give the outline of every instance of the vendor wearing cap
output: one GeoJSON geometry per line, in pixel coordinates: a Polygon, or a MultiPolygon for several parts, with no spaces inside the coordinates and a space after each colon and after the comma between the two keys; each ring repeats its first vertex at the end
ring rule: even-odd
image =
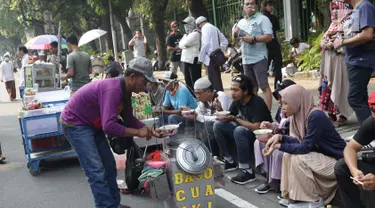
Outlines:
{"type": "MultiPolygon", "coordinates": [[[[344,151],[344,158],[338,161],[335,166],[335,173],[341,197],[346,208],[357,208],[364,207],[364,205],[361,201],[360,192],[360,188],[362,188],[368,193],[374,194],[367,191],[375,191],[375,161],[365,161],[362,156],[362,160],[358,160],[357,153],[361,151],[363,147],[369,144],[375,140],[375,90],[370,96],[368,102],[372,115],[363,122],[360,128],[354,136],[352,140],[348,143],[344,151]],[[354,176],[355,180],[349,178],[354,176]]],[[[373,155],[375,157],[375,153],[368,153],[373,155]]]]}
{"type": "Polygon", "coordinates": [[[164,73],[163,77],[159,78],[164,84],[167,91],[165,95],[163,106],[163,113],[167,115],[162,119],[167,120],[168,124],[178,124],[182,122],[179,133],[184,129],[184,119],[182,116],[182,110],[196,109],[197,103],[194,97],[186,87],[179,85],[176,74],[170,71],[164,73]]]}
{"type": "Polygon", "coordinates": [[[213,125],[216,120],[216,116],[213,115],[217,112],[228,111],[232,103],[231,97],[225,93],[221,91],[214,91],[213,86],[207,77],[204,77],[197,80],[194,85],[194,90],[198,100],[199,100],[198,106],[193,114],[185,114],[184,117],[188,119],[195,119],[204,125],[198,125],[204,130],[199,132],[203,133],[200,135],[202,139],[206,140],[206,138],[209,138],[211,143],[212,151],[213,156],[220,156],[219,151],[217,144],[214,139],[213,125]]]}
{"type": "Polygon", "coordinates": [[[116,166],[114,158],[107,141],[105,134],[120,137],[129,137],[150,138],[153,136],[159,137],[159,134],[149,129],[132,115],[131,101],[131,93],[137,93],[142,92],[146,85],[147,81],[156,81],[153,77],[152,64],[147,58],[139,57],[130,61],[129,66],[125,73],[125,85],[128,97],[124,99],[121,82],[121,78],[106,79],[90,83],[84,86],[72,96],[61,114],[64,134],[75,151],[88,179],[95,202],[95,207],[99,208],[110,207],[114,208],[127,206],[120,205],[120,198],[119,191],[116,180],[117,174],[116,166]],[[117,123],[117,117],[119,111],[123,120],[128,125],[125,127],[117,123]],[[123,105],[128,99],[128,107],[123,105]],[[127,109],[127,111],[122,111],[122,109],[127,109]]]}

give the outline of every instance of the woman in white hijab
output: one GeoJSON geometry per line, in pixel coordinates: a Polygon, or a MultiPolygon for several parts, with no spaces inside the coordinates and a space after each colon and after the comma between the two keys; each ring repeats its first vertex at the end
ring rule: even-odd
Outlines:
{"type": "Polygon", "coordinates": [[[185,31],[186,33],[180,41],[178,47],[182,49],[181,60],[183,69],[184,67],[184,72],[185,82],[189,89],[194,96],[194,92],[192,91],[195,81],[201,78],[201,66],[198,59],[200,51],[200,32],[196,29],[195,18],[190,16],[181,22],[184,24],[185,31]]]}

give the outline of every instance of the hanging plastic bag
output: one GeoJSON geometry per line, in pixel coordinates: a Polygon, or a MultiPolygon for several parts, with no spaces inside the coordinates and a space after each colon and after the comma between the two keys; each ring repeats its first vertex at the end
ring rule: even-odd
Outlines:
{"type": "Polygon", "coordinates": [[[143,153],[135,142],[133,141],[132,145],[127,151],[126,157],[127,156],[125,171],[125,181],[127,185],[128,189],[128,191],[133,191],[137,189],[140,183],[138,179],[142,172],[144,165],[145,160],[141,157],[143,157],[143,153]]]}
{"type": "Polygon", "coordinates": [[[114,158],[116,162],[116,169],[119,170],[125,170],[127,157],[126,154],[116,154],[116,153],[112,151],[114,158]]]}

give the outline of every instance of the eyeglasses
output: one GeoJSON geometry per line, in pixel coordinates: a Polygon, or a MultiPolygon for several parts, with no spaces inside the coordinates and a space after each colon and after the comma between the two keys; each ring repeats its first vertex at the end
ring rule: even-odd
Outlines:
{"type": "Polygon", "coordinates": [[[194,93],[199,95],[203,93],[208,91],[208,89],[205,89],[201,91],[194,91],[196,92],[194,93]]]}

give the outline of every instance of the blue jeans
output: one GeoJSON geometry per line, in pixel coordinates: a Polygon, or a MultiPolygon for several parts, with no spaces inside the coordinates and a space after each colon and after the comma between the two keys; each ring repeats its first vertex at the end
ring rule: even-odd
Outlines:
{"type": "Polygon", "coordinates": [[[120,195],[116,179],[117,175],[116,165],[113,154],[110,149],[108,142],[103,131],[86,126],[79,126],[69,127],[63,126],[64,134],[75,151],[88,179],[95,202],[95,208],[118,208],[120,203],[120,195]]]}
{"type": "Polygon", "coordinates": [[[24,88],[20,87],[19,89],[20,93],[20,98],[23,99],[24,97],[24,88]]]}
{"type": "Polygon", "coordinates": [[[368,104],[368,85],[372,74],[374,70],[371,68],[366,68],[362,67],[354,66],[347,64],[348,77],[349,81],[349,88],[348,101],[355,113],[359,122],[361,123],[368,118],[371,114],[368,104]]]}
{"type": "Polygon", "coordinates": [[[213,128],[214,134],[219,147],[222,154],[225,158],[233,158],[233,156],[230,152],[228,148],[228,140],[234,140],[236,144],[238,155],[239,164],[240,168],[251,168],[251,160],[254,159],[254,147],[253,145],[255,141],[255,137],[254,133],[245,127],[241,126],[236,126],[232,123],[228,122],[215,121],[213,128]]]}

